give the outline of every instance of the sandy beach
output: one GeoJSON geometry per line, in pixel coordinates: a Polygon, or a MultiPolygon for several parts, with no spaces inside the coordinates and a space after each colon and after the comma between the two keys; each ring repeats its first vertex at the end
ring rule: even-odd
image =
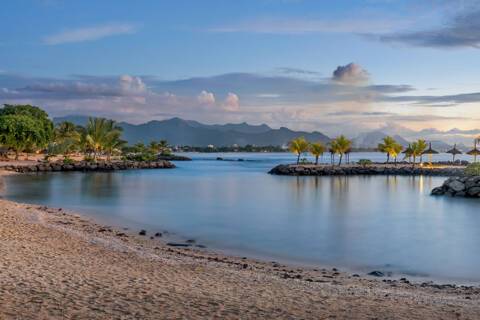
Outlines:
{"type": "Polygon", "coordinates": [[[170,247],[159,238],[138,235],[138,231],[119,230],[98,224],[86,218],[59,208],[49,208],[0,200],[0,312],[0,319],[168,319],[177,318],[200,319],[206,318],[237,319],[276,318],[295,319],[478,319],[480,315],[480,289],[473,287],[412,284],[407,281],[364,278],[331,269],[304,269],[271,262],[262,262],[240,257],[230,257],[200,249],[170,247]]]}

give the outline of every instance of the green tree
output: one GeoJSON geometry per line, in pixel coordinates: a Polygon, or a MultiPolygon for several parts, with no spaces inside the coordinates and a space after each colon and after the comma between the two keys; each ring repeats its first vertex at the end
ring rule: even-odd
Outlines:
{"type": "Polygon", "coordinates": [[[84,136],[82,140],[85,144],[85,149],[92,154],[94,161],[103,152],[107,154],[107,158],[109,159],[114,150],[125,144],[121,139],[122,128],[116,125],[115,121],[102,118],[90,118],[84,132],[83,131],[84,136]]]}
{"type": "Polygon", "coordinates": [[[28,117],[32,119],[37,123],[39,136],[35,142],[35,147],[40,148],[44,148],[52,141],[54,134],[54,127],[53,123],[49,118],[47,113],[43,110],[38,107],[30,105],[15,105],[5,104],[3,108],[0,111],[0,117],[8,115],[22,115],[28,117]]]}
{"type": "Polygon", "coordinates": [[[310,152],[315,158],[315,165],[318,165],[318,160],[320,156],[323,156],[324,151],[325,153],[326,147],[320,142],[316,142],[318,143],[314,143],[310,144],[310,152]]]}
{"type": "Polygon", "coordinates": [[[164,155],[169,155],[171,152],[170,148],[168,144],[167,140],[162,140],[158,141],[151,141],[149,147],[154,153],[164,155]]]}
{"type": "Polygon", "coordinates": [[[81,138],[81,134],[78,130],[77,126],[71,122],[66,121],[56,124],[54,131],[54,140],[49,149],[49,153],[54,153],[63,154],[65,158],[69,153],[75,152],[80,149],[81,138]]]}
{"type": "Polygon", "coordinates": [[[41,145],[44,141],[43,131],[36,120],[29,116],[20,114],[9,114],[0,116],[0,143],[15,152],[15,160],[19,160],[19,153],[20,153],[28,149],[33,149],[36,145],[41,145]]]}
{"type": "Polygon", "coordinates": [[[352,141],[348,139],[343,135],[340,135],[340,136],[331,141],[331,145],[330,147],[331,151],[335,154],[339,154],[339,161],[338,165],[341,165],[342,160],[344,155],[351,150],[352,141]]]}
{"type": "Polygon", "coordinates": [[[423,152],[427,149],[428,145],[426,141],[422,139],[420,139],[416,141],[415,150],[416,155],[420,157],[420,162],[422,162],[423,158],[423,152]]]}
{"type": "Polygon", "coordinates": [[[377,147],[380,152],[386,153],[387,157],[387,161],[385,162],[389,163],[392,152],[395,144],[397,143],[394,138],[390,137],[391,136],[387,136],[383,138],[382,142],[378,144],[378,147],[377,147]]]}
{"type": "Polygon", "coordinates": [[[395,143],[390,151],[390,156],[394,158],[395,160],[395,165],[397,164],[397,160],[398,156],[402,151],[403,150],[403,146],[401,144],[397,143],[395,143]]]}
{"type": "Polygon", "coordinates": [[[303,137],[299,137],[290,141],[289,146],[290,151],[296,155],[297,155],[297,165],[299,164],[300,160],[300,156],[304,153],[308,152],[309,148],[309,144],[307,140],[303,137]]]}

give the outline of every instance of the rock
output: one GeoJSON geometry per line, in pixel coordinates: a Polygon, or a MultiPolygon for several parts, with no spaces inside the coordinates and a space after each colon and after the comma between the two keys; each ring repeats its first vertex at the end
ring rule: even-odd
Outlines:
{"type": "Polygon", "coordinates": [[[369,273],[368,274],[368,275],[378,277],[383,277],[385,276],[383,272],[375,270],[376,271],[373,271],[369,273]]]}
{"type": "Polygon", "coordinates": [[[189,239],[185,241],[187,242],[185,243],[189,243],[192,244],[196,242],[194,239],[189,239]]]}
{"type": "Polygon", "coordinates": [[[454,191],[457,192],[463,191],[465,188],[465,184],[458,180],[454,180],[447,185],[447,186],[454,191]]]}
{"type": "Polygon", "coordinates": [[[146,230],[144,230],[142,229],[139,233],[139,235],[145,236],[146,234],[146,230]]]}
{"type": "Polygon", "coordinates": [[[471,188],[467,190],[467,194],[470,196],[475,197],[480,195],[480,187],[478,186],[474,186],[476,187],[471,187],[471,188]]]}
{"type": "Polygon", "coordinates": [[[190,244],[180,243],[175,243],[169,242],[165,245],[175,247],[187,247],[191,246],[190,244]]]}
{"type": "Polygon", "coordinates": [[[445,193],[444,189],[442,188],[444,187],[437,187],[435,188],[431,191],[432,196],[433,195],[444,195],[445,193]]]}
{"type": "Polygon", "coordinates": [[[158,232],[156,234],[155,232],[155,237],[162,237],[162,233],[158,232]]]}

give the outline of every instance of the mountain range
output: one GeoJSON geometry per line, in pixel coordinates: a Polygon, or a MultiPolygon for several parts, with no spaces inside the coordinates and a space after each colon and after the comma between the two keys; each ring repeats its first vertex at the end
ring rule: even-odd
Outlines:
{"type": "MultiPolygon", "coordinates": [[[[123,138],[131,144],[142,142],[147,143],[153,140],[165,139],[172,145],[206,146],[210,145],[219,146],[231,146],[235,144],[240,146],[249,145],[265,146],[269,145],[280,146],[286,145],[290,140],[302,136],[311,141],[320,141],[327,144],[331,138],[320,132],[295,131],[284,127],[274,129],[265,124],[257,125],[251,125],[244,122],[235,124],[231,123],[225,124],[204,124],[196,121],[177,118],[173,118],[165,120],[155,120],[140,124],[131,124],[127,122],[120,122],[119,126],[123,127],[123,138]]],[[[353,140],[353,148],[376,148],[384,137],[391,136],[404,147],[411,141],[421,138],[431,143],[433,148],[441,152],[448,150],[457,142],[457,148],[465,151],[472,148],[465,145],[471,145],[472,135],[477,132],[470,132],[454,129],[444,132],[434,129],[424,129],[420,131],[416,131],[397,125],[390,124],[378,129],[361,133],[353,140]]],[[[90,117],[81,115],[58,117],[53,119],[54,123],[69,121],[79,125],[85,125],[90,117]]]]}
{"type": "MultiPolygon", "coordinates": [[[[292,139],[302,136],[311,141],[319,141],[326,143],[330,141],[329,137],[319,132],[294,131],[284,127],[277,129],[273,129],[264,124],[260,125],[252,125],[245,123],[219,125],[217,124],[213,125],[203,124],[196,121],[171,118],[172,119],[158,121],[156,120],[141,124],[136,125],[125,122],[118,123],[123,129],[123,133],[122,137],[131,144],[139,142],[147,143],[153,140],[165,139],[172,145],[206,146],[210,145],[219,146],[230,146],[235,144],[240,146],[249,145],[265,146],[269,145],[280,146],[285,145],[292,139]]],[[[88,120],[89,116],[68,116],[53,119],[54,123],[65,121],[69,121],[79,125],[85,125],[88,120]]]]}

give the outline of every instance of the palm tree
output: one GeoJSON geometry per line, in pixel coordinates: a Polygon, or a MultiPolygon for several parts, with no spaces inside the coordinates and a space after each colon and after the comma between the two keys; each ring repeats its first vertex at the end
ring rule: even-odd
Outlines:
{"type": "Polygon", "coordinates": [[[115,121],[102,118],[90,118],[85,129],[83,140],[85,144],[85,149],[93,154],[94,161],[101,152],[106,152],[109,160],[111,154],[114,150],[122,145],[120,137],[121,136],[122,128],[116,125],[115,121]]]}
{"type": "Polygon", "coordinates": [[[315,165],[318,165],[318,160],[320,156],[323,156],[324,151],[325,153],[326,147],[320,142],[316,142],[318,143],[312,143],[310,146],[310,152],[315,158],[315,165]]]}
{"type": "Polygon", "coordinates": [[[289,146],[290,151],[296,155],[297,155],[297,166],[299,163],[301,154],[308,152],[309,146],[309,144],[307,140],[303,137],[299,137],[290,141],[289,146]]]}
{"type": "Polygon", "coordinates": [[[57,150],[61,152],[66,157],[68,153],[74,152],[78,147],[81,139],[81,135],[77,129],[77,127],[71,122],[65,121],[56,125],[54,132],[53,150],[57,150]]]}
{"type": "Polygon", "coordinates": [[[342,135],[331,141],[331,148],[334,153],[339,155],[340,156],[338,165],[341,165],[342,159],[344,154],[348,152],[351,148],[351,146],[352,142],[343,135],[342,135]]]}
{"type": "Polygon", "coordinates": [[[394,158],[395,160],[395,165],[397,164],[397,160],[398,156],[402,151],[403,150],[403,146],[401,144],[397,143],[395,143],[392,147],[390,151],[390,156],[394,158]]]}
{"type": "Polygon", "coordinates": [[[382,142],[378,144],[378,147],[377,147],[380,152],[386,153],[387,157],[387,161],[385,162],[389,163],[390,157],[391,155],[395,144],[397,144],[397,143],[394,138],[390,137],[391,136],[387,136],[383,138],[382,142]]]}
{"type": "Polygon", "coordinates": [[[411,161],[411,159],[413,155],[413,149],[411,144],[408,144],[407,148],[402,152],[405,154],[405,159],[408,158],[410,163],[411,161]]]}
{"type": "Polygon", "coordinates": [[[421,139],[419,139],[416,143],[416,152],[417,156],[420,156],[420,163],[422,162],[423,158],[423,152],[427,149],[428,145],[425,140],[421,139]]]}

